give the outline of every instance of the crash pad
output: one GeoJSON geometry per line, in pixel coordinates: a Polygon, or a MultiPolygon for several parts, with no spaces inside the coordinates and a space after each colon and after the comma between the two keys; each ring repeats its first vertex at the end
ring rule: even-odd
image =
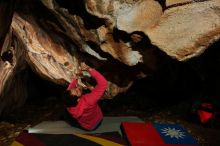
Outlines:
{"type": "Polygon", "coordinates": [[[114,117],[108,116],[104,117],[101,124],[96,130],[92,131],[88,131],[75,127],[70,126],[67,122],[63,121],[44,121],[31,128],[27,129],[29,133],[37,133],[56,134],[66,134],[79,133],[83,134],[84,133],[99,133],[116,131],[120,133],[121,134],[120,126],[122,122],[126,122],[124,121],[131,122],[143,122],[141,119],[135,116],[120,116],[116,117],[114,117]]]}
{"type": "Polygon", "coordinates": [[[123,137],[128,141],[129,145],[136,146],[198,146],[197,142],[187,130],[187,129],[182,126],[178,124],[150,123],[151,122],[147,123],[127,122],[122,122],[121,126],[123,133],[123,137]]]}

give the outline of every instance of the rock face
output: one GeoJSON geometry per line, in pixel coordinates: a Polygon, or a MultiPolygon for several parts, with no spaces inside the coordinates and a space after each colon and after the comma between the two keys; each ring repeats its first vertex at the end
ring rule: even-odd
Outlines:
{"type": "Polygon", "coordinates": [[[157,72],[160,67],[163,60],[158,53],[165,52],[165,58],[172,58],[178,61],[186,61],[193,57],[201,55],[210,45],[219,40],[220,34],[220,4],[219,0],[168,0],[164,1],[150,0],[64,0],[10,0],[6,2],[0,2],[0,46],[1,50],[0,71],[1,76],[0,83],[0,114],[11,105],[16,103],[15,109],[23,104],[28,96],[29,90],[27,86],[28,76],[27,69],[31,68],[37,75],[55,85],[65,88],[78,71],[79,63],[83,61],[100,71],[108,79],[108,88],[103,98],[112,98],[119,94],[128,90],[136,79],[142,79],[157,72]]]}
{"type": "Polygon", "coordinates": [[[220,35],[220,19],[219,15],[220,9],[219,1],[207,1],[203,2],[196,2],[188,4],[167,9],[161,17],[157,25],[152,29],[145,31],[148,35],[152,43],[157,46],[163,51],[167,53],[168,55],[181,61],[183,61],[199,55],[204,52],[205,49],[211,44],[219,39],[220,35]]]}

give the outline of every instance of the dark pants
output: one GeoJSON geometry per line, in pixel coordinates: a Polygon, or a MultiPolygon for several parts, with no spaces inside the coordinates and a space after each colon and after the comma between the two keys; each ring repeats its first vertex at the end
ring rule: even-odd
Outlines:
{"type": "Polygon", "coordinates": [[[63,116],[65,121],[73,127],[79,128],[82,129],[82,128],[76,119],[72,118],[68,111],[66,110],[65,109],[63,116]]]}

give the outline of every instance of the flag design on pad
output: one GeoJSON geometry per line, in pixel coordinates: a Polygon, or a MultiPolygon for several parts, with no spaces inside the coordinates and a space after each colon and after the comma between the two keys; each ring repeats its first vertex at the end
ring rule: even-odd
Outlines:
{"type": "Polygon", "coordinates": [[[122,122],[121,129],[122,127],[123,134],[126,138],[129,144],[129,145],[134,146],[198,146],[198,145],[194,138],[189,134],[185,128],[177,124],[166,124],[152,123],[148,123],[122,122]]]}

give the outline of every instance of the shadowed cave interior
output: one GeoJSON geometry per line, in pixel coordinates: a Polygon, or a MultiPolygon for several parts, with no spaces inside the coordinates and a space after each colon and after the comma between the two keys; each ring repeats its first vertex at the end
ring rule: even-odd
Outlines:
{"type": "MultiPolygon", "coordinates": [[[[219,42],[213,45],[204,53],[199,57],[190,60],[186,62],[179,62],[170,59],[163,62],[160,69],[154,74],[145,78],[145,79],[136,80],[130,89],[126,93],[122,93],[118,95],[113,99],[109,100],[110,99],[101,100],[100,104],[105,115],[117,111],[119,115],[121,109],[127,109],[140,111],[149,113],[149,111],[153,113],[157,112],[183,102],[190,106],[191,102],[197,99],[203,99],[206,101],[210,101],[218,104],[220,91],[220,79],[219,75],[220,71],[220,66],[219,68],[220,60],[218,55],[219,53],[219,42]]],[[[37,75],[28,67],[28,80],[27,84],[28,88],[28,98],[26,101],[25,105],[31,104],[36,105],[40,107],[41,105],[48,104],[48,99],[59,103],[62,108],[62,95],[66,88],[52,83],[42,78],[37,75]]],[[[122,110],[120,114],[124,114],[122,110]]]]}
{"type": "MultiPolygon", "coordinates": [[[[194,5],[201,11],[203,7],[207,9],[205,17],[209,14],[217,15],[218,9],[218,5],[213,3],[212,9],[207,6],[212,1],[196,0],[187,2],[171,1],[156,1],[161,5],[162,11],[152,5],[152,9],[161,13],[161,18],[157,15],[152,19],[162,23],[148,32],[144,29],[139,30],[139,27],[129,30],[130,22],[128,28],[118,21],[125,19],[121,13],[117,13],[117,7],[113,8],[109,5],[108,10],[102,9],[100,1],[91,1],[91,8],[99,8],[93,12],[88,12],[85,4],[90,7],[90,1],[70,0],[41,1],[35,0],[9,0],[9,2],[0,2],[1,20],[8,18],[5,22],[1,23],[3,32],[0,32],[0,46],[2,46],[4,40],[13,39],[9,47],[3,46],[1,54],[2,66],[7,72],[7,65],[14,67],[9,77],[2,77],[3,81],[7,78],[2,95],[0,111],[0,145],[11,143],[18,134],[29,127],[34,126],[44,121],[51,121],[63,120],[63,116],[65,108],[63,100],[63,92],[67,89],[54,73],[53,75],[48,69],[56,69],[57,66],[50,68],[46,68],[46,73],[42,70],[50,60],[40,60],[47,50],[56,52],[50,56],[55,58],[53,63],[58,63],[58,71],[66,73],[75,67],[78,61],[86,60],[92,63],[96,69],[100,71],[105,76],[108,81],[117,85],[116,90],[120,90],[126,88],[131,81],[134,81],[133,85],[125,92],[109,92],[119,94],[112,99],[103,99],[98,102],[103,112],[104,116],[136,116],[146,122],[177,123],[186,127],[201,145],[219,145],[220,117],[213,117],[214,120],[207,124],[202,124],[197,117],[193,117],[192,113],[193,103],[198,100],[204,102],[213,103],[216,111],[220,114],[220,41],[216,42],[217,37],[212,36],[219,32],[216,28],[209,28],[205,34],[201,34],[206,28],[199,29],[199,32],[190,31],[188,37],[179,32],[182,37],[173,38],[169,41],[167,41],[165,46],[159,45],[164,42],[153,35],[169,38],[170,34],[158,33],[156,28],[164,30],[162,24],[167,22],[168,18],[175,16],[175,22],[181,21],[182,17],[178,12],[171,15],[168,12],[175,9],[182,11],[182,7],[188,7],[183,14],[190,15],[186,22],[191,19],[191,6],[194,5]],[[108,61],[103,61],[85,51],[84,44],[96,52],[102,57],[107,58],[108,61]],[[184,38],[190,38],[194,34],[204,42],[197,42],[198,40],[191,40],[192,42],[184,44],[184,38]],[[42,51],[32,44],[32,41],[43,45],[42,51]],[[42,66],[27,57],[33,57],[44,65],[42,66]],[[181,40],[179,44],[172,45],[173,40],[181,40]],[[34,54],[30,48],[41,54],[38,57],[34,54]],[[69,54],[70,58],[62,62],[62,59],[69,54]],[[189,49],[191,43],[195,44],[193,50],[189,49]],[[72,61],[70,57],[77,57],[76,62],[72,61]],[[190,57],[190,60],[182,61],[181,59],[190,57]],[[106,43],[107,51],[103,47],[103,42],[106,43]],[[171,44],[171,50],[164,49],[171,44]],[[12,32],[7,29],[11,26],[14,30],[12,32]],[[203,46],[205,49],[204,53],[200,50],[203,46]],[[61,59],[56,60],[55,56],[60,56],[61,59]],[[16,14],[11,21],[12,13],[16,14]],[[205,48],[212,43],[215,42],[209,48],[205,48]],[[15,24],[17,24],[24,27],[16,27],[15,24]],[[58,45],[53,48],[50,44],[58,45]],[[49,79],[42,78],[43,74],[49,79]],[[12,20],[16,18],[23,21],[12,20]],[[70,70],[62,70],[68,68],[70,66],[70,70]],[[180,47],[184,48],[178,52],[180,47]],[[8,31],[9,36],[5,37],[8,31]],[[98,38],[101,34],[103,38],[98,38]],[[26,41],[30,39],[30,44],[26,41]],[[30,56],[26,56],[28,51],[30,56]],[[116,14],[121,17],[115,17],[116,14]],[[146,78],[142,78],[145,74],[146,78]],[[35,36],[31,34],[38,34],[35,36]],[[174,50],[174,57],[172,54],[174,50]],[[208,31],[210,29],[212,33],[208,31]]],[[[190,25],[183,22],[183,26],[175,23],[168,23],[170,26],[164,28],[166,30],[174,27],[193,28],[198,25],[190,25]]],[[[130,5],[132,1],[120,0],[122,9],[127,9],[127,5],[124,5],[124,2],[130,5]]],[[[218,20],[205,18],[208,23],[218,25],[218,20]]],[[[128,17],[131,22],[131,26],[140,20],[128,17]]],[[[134,5],[134,10],[140,6],[134,5]]],[[[104,1],[109,4],[113,1],[104,1]]],[[[201,14],[198,19],[205,16],[201,14]]],[[[133,0],[133,2],[138,2],[138,0],[133,0]]]]}

